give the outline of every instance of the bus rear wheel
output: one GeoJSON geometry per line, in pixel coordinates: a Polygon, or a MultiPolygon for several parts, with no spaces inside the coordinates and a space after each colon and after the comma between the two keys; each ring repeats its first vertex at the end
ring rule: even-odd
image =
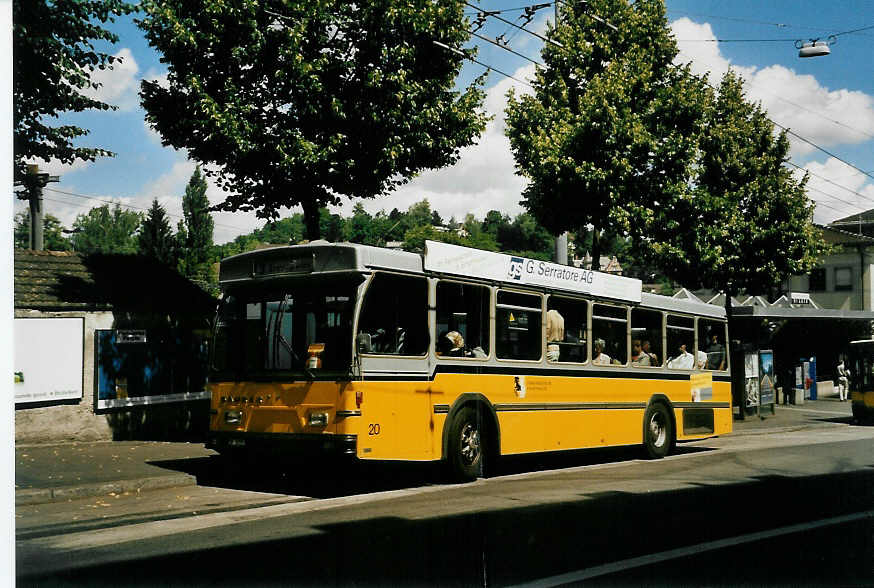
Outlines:
{"type": "Polygon", "coordinates": [[[450,470],[450,475],[455,479],[461,481],[472,481],[482,474],[485,450],[485,438],[482,421],[474,408],[468,406],[461,409],[451,423],[449,431],[448,444],[448,463],[450,470]]]}
{"type": "Polygon", "coordinates": [[[648,405],[644,415],[644,440],[643,444],[646,455],[652,459],[659,459],[664,457],[669,453],[674,441],[674,435],[673,424],[666,406],[658,401],[648,405]]]}

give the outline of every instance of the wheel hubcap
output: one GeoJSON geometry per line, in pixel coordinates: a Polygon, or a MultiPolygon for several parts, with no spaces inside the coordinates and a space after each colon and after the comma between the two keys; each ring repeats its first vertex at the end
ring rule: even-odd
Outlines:
{"type": "Polygon", "coordinates": [[[664,445],[666,438],[666,430],[663,415],[657,412],[652,415],[649,425],[651,440],[655,446],[660,447],[664,445]]]}
{"type": "Polygon", "coordinates": [[[479,457],[481,448],[479,432],[474,425],[468,423],[461,429],[461,455],[463,460],[466,465],[472,465],[479,457]]]}

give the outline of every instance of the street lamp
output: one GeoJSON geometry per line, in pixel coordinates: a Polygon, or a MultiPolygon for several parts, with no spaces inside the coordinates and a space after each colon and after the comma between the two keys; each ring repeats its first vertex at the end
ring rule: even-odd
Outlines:
{"type": "Polygon", "coordinates": [[[830,50],[829,46],[836,42],[836,35],[830,35],[826,41],[821,41],[818,39],[812,39],[806,42],[800,39],[795,42],[795,46],[799,51],[799,57],[802,58],[825,56],[830,54],[830,50]]]}

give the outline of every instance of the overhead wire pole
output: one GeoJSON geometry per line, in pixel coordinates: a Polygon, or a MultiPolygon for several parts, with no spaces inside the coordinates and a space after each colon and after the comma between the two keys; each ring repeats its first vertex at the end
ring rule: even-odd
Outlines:
{"type": "MultiPolygon", "coordinates": [[[[567,265],[568,263],[568,242],[569,234],[567,230],[562,233],[554,237],[554,260],[556,264],[567,265]]],[[[555,26],[557,29],[559,22],[559,1],[555,0],[553,3],[554,9],[555,26]]]]}
{"type": "Polygon", "coordinates": [[[29,164],[24,178],[15,182],[15,185],[23,185],[26,189],[18,194],[18,199],[29,200],[30,223],[29,248],[38,251],[44,250],[44,227],[43,218],[44,214],[43,199],[43,189],[49,182],[60,182],[60,177],[39,172],[39,165],[29,164]]]}

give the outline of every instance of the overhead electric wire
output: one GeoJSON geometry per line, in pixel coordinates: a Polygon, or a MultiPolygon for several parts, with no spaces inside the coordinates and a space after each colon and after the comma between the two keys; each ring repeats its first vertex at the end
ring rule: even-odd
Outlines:
{"type": "MultiPolygon", "coordinates": [[[[75,197],[100,202],[107,204],[118,205],[124,208],[135,210],[148,212],[149,208],[145,208],[129,204],[125,204],[118,201],[108,200],[98,197],[79,194],[54,188],[44,187],[44,190],[75,197]]],[[[214,225],[224,228],[236,230],[246,230],[240,227],[219,223],[214,221],[214,225]]],[[[168,216],[181,219],[184,219],[184,215],[167,212],[165,209],[165,213],[168,216]]],[[[66,201],[67,204],[75,204],[70,201],[66,201]]]]}
{"type": "Polygon", "coordinates": [[[433,43],[438,46],[453,52],[470,61],[506,77],[514,80],[532,89],[536,89],[525,81],[485,63],[478,60],[472,57],[463,51],[452,47],[436,40],[432,40],[433,43]]]}
{"type": "MultiPolygon", "coordinates": [[[[802,29],[816,31],[824,31],[824,26],[811,26],[795,24],[770,22],[744,18],[719,15],[715,15],[692,12],[676,10],[667,10],[666,12],[670,14],[676,14],[692,16],[697,16],[715,19],[750,23],[770,26],[774,26],[778,28],[789,28],[802,29]]],[[[857,31],[846,31],[840,34],[856,33],[857,31]]],[[[836,26],[830,25],[825,28],[839,28],[836,26]]],[[[865,30],[873,27],[865,27],[858,30],[865,30]]]]}
{"type": "MultiPolygon", "coordinates": [[[[797,108],[811,113],[823,119],[862,135],[874,138],[874,134],[865,131],[851,126],[847,124],[829,117],[819,112],[785,98],[773,92],[763,90],[776,99],[791,105],[797,108]]],[[[680,49],[679,54],[695,60],[694,56],[680,49]]],[[[755,86],[762,90],[761,86],[752,82],[748,82],[750,86],[755,86]]],[[[704,62],[699,60],[700,63],[713,67],[713,63],[704,62]]],[[[715,87],[711,85],[712,88],[716,89],[715,87]]]]}
{"type": "Polygon", "coordinates": [[[464,0],[464,3],[470,7],[475,9],[485,16],[494,18],[511,26],[515,27],[536,37],[543,41],[562,48],[564,47],[558,42],[543,36],[533,31],[503,18],[493,12],[481,8],[464,0]]]}
{"type": "Polygon", "coordinates": [[[472,35],[480,39],[490,43],[530,62],[541,67],[546,67],[543,63],[537,61],[527,56],[512,49],[508,46],[498,42],[488,37],[472,31],[467,31],[472,35]]]}
{"type": "MultiPolygon", "coordinates": [[[[770,122],[794,137],[808,144],[818,150],[819,150],[847,166],[868,177],[874,179],[874,175],[871,173],[864,170],[847,161],[833,153],[821,147],[815,143],[784,126],[779,124],[769,117],[767,117],[770,122]]],[[[529,84],[521,81],[516,78],[498,70],[486,64],[480,62],[476,62],[481,65],[504,75],[522,83],[529,87],[533,87],[529,84]]],[[[838,34],[847,34],[851,32],[855,32],[861,30],[866,30],[869,28],[874,28],[874,24],[870,27],[866,27],[838,34]]],[[[851,192],[865,198],[865,197],[860,194],[845,187],[835,184],[835,185],[851,192]]],[[[467,56],[460,51],[451,48],[445,45],[442,46],[457,52],[474,61],[473,59],[467,56]]],[[[518,27],[542,39],[543,37],[527,29],[520,27],[518,27]]],[[[705,76],[704,80],[709,86],[715,90],[719,89],[709,82],[705,76]]],[[[837,121],[832,120],[822,116],[832,122],[843,126],[847,126],[837,121]]],[[[465,1],[468,6],[479,9],[479,8],[465,1]]],[[[499,17],[493,16],[504,22],[509,22],[499,17]]],[[[833,183],[829,180],[817,176],[826,181],[833,183]]],[[[868,134],[861,131],[859,131],[866,135],[868,134]]],[[[791,103],[790,101],[786,100],[784,101],[791,103]]],[[[610,26],[615,29],[616,28],[611,25],[610,26]]],[[[558,0],[563,2],[565,0],[558,0]]]]}

